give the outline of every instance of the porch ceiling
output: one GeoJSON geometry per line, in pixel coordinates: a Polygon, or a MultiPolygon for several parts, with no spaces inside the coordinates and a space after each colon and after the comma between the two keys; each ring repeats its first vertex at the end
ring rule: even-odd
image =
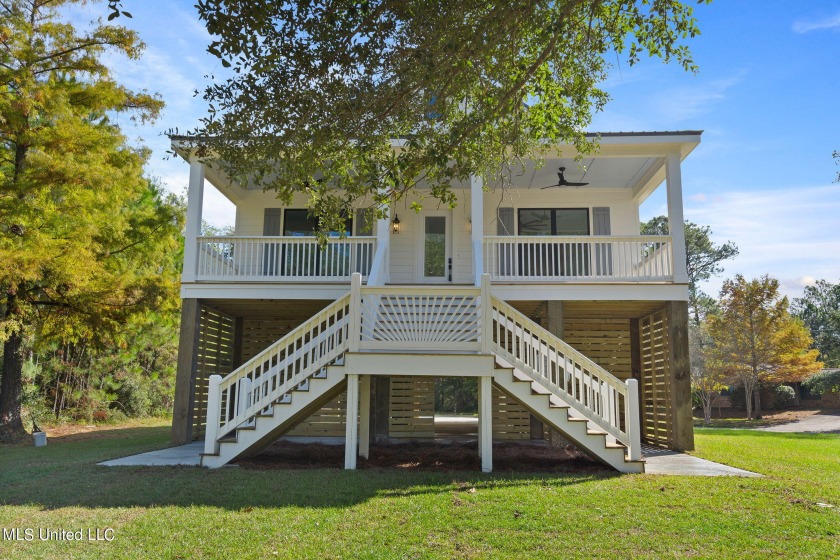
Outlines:
{"type": "Polygon", "coordinates": [[[579,162],[572,158],[546,158],[544,165],[538,170],[531,161],[525,165],[523,169],[515,171],[511,177],[513,186],[520,188],[537,189],[557,184],[558,180],[558,168],[565,167],[565,179],[570,182],[584,182],[589,184],[585,187],[564,186],[550,189],[555,192],[584,188],[615,189],[636,188],[656,173],[664,162],[664,158],[656,156],[638,157],[588,157],[579,162]]]}
{"type": "Polygon", "coordinates": [[[302,322],[326,307],[333,301],[329,300],[283,300],[261,299],[203,299],[201,303],[232,316],[252,318],[274,318],[292,321],[302,322]]]}
{"type": "MultiPolygon", "coordinates": [[[[666,302],[659,301],[563,301],[563,315],[565,319],[636,319],[650,314],[663,308],[666,302]]],[[[514,307],[533,320],[539,320],[545,317],[546,309],[544,301],[529,301],[523,300],[508,302],[514,307]]]]}

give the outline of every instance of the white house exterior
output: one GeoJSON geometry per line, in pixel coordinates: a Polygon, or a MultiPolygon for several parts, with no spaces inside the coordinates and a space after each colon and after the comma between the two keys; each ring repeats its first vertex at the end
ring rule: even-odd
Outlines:
{"type": "Polygon", "coordinates": [[[687,280],[683,228],[673,228],[669,236],[640,236],[639,206],[661,183],[667,191],[669,224],[683,224],[681,162],[699,144],[701,132],[601,133],[599,153],[576,162],[574,148],[560,145],[538,171],[529,166],[513,176],[511,189],[485,185],[478,179],[455,185],[459,204],[454,210],[433,207],[427,198],[419,215],[410,209],[411,198],[390,209],[390,218],[366,225],[361,214],[354,214],[348,237],[331,240],[323,251],[316,245],[303,196],[282,207],[272,193],[232,184],[212,164],[193,157],[189,138],[173,137],[173,148],[191,164],[182,293],[183,305],[173,442],[205,439],[204,465],[217,467],[243,454],[254,453],[283,434],[346,436],[346,467],[352,468],[376,438],[433,437],[433,378],[469,375],[479,379],[479,451],[484,471],[492,470],[492,440],[544,438],[558,432],[590,455],[625,472],[641,472],[639,441],[681,450],[693,448],[687,340],[687,280]],[[209,181],[236,206],[235,236],[200,236],[204,182],[209,181]],[[588,185],[555,187],[558,168],[565,167],[565,180],[588,185]]]}

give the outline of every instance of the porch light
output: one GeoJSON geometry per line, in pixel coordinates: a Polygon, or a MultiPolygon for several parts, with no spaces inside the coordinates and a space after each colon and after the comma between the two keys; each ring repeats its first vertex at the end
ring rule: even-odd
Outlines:
{"type": "Polygon", "coordinates": [[[395,214],[394,218],[392,221],[392,230],[393,234],[400,234],[401,224],[397,214],[395,214]]]}

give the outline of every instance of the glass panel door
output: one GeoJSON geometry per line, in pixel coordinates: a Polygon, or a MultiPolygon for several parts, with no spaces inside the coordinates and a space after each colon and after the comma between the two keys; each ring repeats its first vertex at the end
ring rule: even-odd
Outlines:
{"type": "Polygon", "coordinates": [[[418,260],[418,272],[417,276],[419,281],[429,283],[451,282],[451,252],[450,212],[429,212],[419,215],[419,221],[420,229],[417,242],[418,260]]]}

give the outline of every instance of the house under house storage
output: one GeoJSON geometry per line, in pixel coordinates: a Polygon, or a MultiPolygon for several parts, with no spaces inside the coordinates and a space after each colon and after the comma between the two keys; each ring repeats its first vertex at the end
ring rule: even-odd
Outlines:
{"type": "Polygon", "coordinates": [[[204,440],[203,466],[214,467],[257,452],[283,435],[345,436],[345,468],[355,468],[358,456],[368,456],[370,442],[385,438],[429,438],[434,436],[434,378],[467,375],[477,379],[479,407],[478,447],[483,471],[492,471],[492,441],[541,439],[557,433],[591,456],[623,472],[644,472],[640,442],[682,451],[693,447],[687,330],[687,284],[680,163],[699,144],[701,131],[601,133],[599,153],[576,160],[573,146],[556,146],[538,171],[528,165],[506,190],[475,179],[455,186],[459,205],[452,210],[426,206],[418,214],[400,201],[387,218],[368,224],[361,212],[352,215],[345,238],[331,238],[325,248],[318,247],[303,197],[282,208],[273,193],[237,184],[225,177],[211,161],[197,159],[189,137],[172,137],[173,149],[190,163],[180,345],[172,439],[176,443],[204,440]],[[201,236],[202,200],[207,181],[237,207],[234,236],[201,236]],[[670,235],[640,236],[639,206],[661,184],[666,190],[670,235]]]}

